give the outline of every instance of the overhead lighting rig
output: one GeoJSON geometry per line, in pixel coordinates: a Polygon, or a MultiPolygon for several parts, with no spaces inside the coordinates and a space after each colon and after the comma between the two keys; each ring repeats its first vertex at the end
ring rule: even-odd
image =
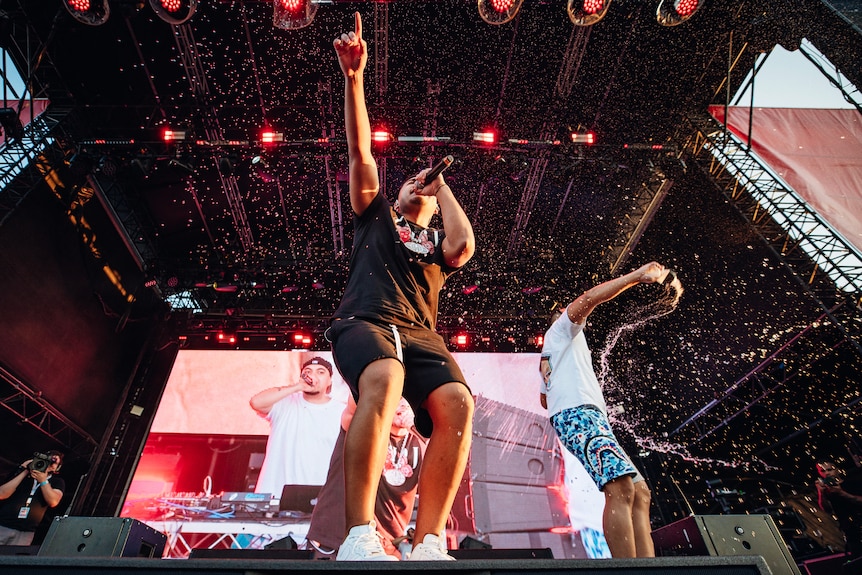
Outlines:
{"type": "Polygon", "coordinates": [[[478,0],[478,12],[483,21],[489,24],[496,25],[501,25],[510,22],[517,14],[524,0],[478,0]]]}
{"type": "Polygon", "coordinates": [[[110,15],[110,8],[107,0],[63,0],[64,7],[71,16],[77,21],[83,24],[91,26],[98,26],[104,24],[108,19],[110,15]]]}

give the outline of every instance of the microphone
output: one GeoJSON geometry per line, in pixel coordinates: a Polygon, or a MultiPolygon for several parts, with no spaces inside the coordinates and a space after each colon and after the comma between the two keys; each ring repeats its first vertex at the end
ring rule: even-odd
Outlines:
{"type": "Polygon", "coordinates": [[[424,177],[424,181],[426,184],[432,181],[453,163],[454,159],[453,155],[448,155],[443,158],[435,165],[431,169],[424,177]]]}

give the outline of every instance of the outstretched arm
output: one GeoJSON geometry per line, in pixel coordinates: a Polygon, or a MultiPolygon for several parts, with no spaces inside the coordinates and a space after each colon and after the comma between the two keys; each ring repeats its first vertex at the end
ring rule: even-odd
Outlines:
{"type": "Polygon", "coordinates": [[[340,66],[345,78],[344,108],[349,160],[349,185],[351,205],[356,214],[361,215],[377,194],[379,187],[379,179],[376,162],[371,153],[371,131],[364,93],[364,72],[367,61],[367,44],[362,38],[362,26],[360,14],[355,12],[355,30],[343,34],[334,40],[334,46],[340,66]]]}
{"type": "Polygon", "coordinates": [[[624,291],[640,283],[655,283],[667,276],[665,267],[656,262],[651,262],[634,271],[598,285],[588,290],[567,306],[567,312],[570,320],[574,323],[583,324],[595,307],[614,298],[624,291]]]}

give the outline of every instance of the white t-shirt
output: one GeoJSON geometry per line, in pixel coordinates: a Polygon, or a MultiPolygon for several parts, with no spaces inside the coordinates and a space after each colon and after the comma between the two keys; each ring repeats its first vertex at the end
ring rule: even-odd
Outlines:
{"type": "Polygon", "coordinates": [[[276,402],[265,417],[271,425],[265,458],[255,490],[258,493],[270,493],[276,498],[281,496],[283,486],[287,484],[310,485],[323,485],[326,480],[330,458],[339,432],[341,416],[346,404],[336,400],[331,400],[324,404],[314,404],[305,400],[302,393],[297,392],[276,402]]]}
{"type": "Polygon", "coordinates": [[[549,416],[553,416],[564,409],[586,405],[594,405],[607,415],[606,404],[593,368],[591,354],[583,331],[584,325],[572,323],[567,313],[563,313],[551,326],[545,335],[541,356],[549,358],[551,373],[548,384],[541,382],[541,392],[546,394],[549,416]]]}

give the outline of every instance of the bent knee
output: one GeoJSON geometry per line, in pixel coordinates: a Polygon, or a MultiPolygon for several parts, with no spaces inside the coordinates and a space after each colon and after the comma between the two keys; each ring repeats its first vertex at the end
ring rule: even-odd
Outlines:
{"type": "Polygon", "coordinates": [[[451,423],[472,421],[474,409],[474,399],[466,386],[458,382],[450,382],[439,387],[430,393],[424,404],[424,406],[435,421],[449,420],[451,423]]]}
{"type": "Polygon", "coordinates": [[[611,480],[610,482],[606,483],[602,490],[607,498],[622,499],[629,501],[634,501],[636,494],[636,489],[631,477],[629,476],[624,476],[611,480]]]}
{"type": "Polygon", "coordinates": [[[638,505],[644,505],[649,506],[651,501],[651,492],[645,481],[640,481],[634,484],[635,498],[635,503],[638,505]]]}

